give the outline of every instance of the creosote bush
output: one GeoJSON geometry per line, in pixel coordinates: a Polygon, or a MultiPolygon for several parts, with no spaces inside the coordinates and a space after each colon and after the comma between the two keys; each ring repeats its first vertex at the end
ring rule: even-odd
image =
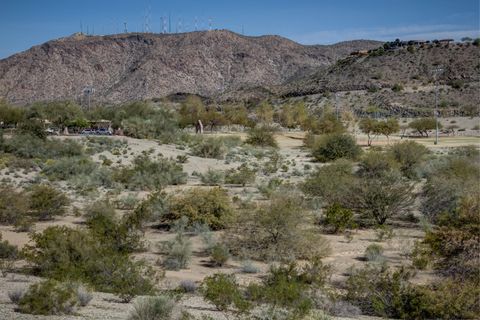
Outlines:
{"type": "Polygon", "coordinates": [[[177,310],[176,306],[176,302],[170,297],[166,295],[155,296],[141,297],[135,300],[133,308],[128,317],[128,320],[169,320],[182,319],[182,313],[177,310]]]}
{"type": "Polygon", "coordinates": [[[231,169],[226,172],[225,177],[225,183],[230,184],[235,184],[243,186],[256,182],[255,181],[256,174],[255,170],[249,168],[246,164],[242,164],[241,166],[236,169],[231,169]]]}
{"type": "Polygon", "coordinates": [[[273,195],[268,203],[260,205],[256,208],[247,208],[237,214],[230,227],[224,235],[225,242],[234,255],[238,255],[266,261],[282,259],[286,260],[329,255],[329,243],[317,233],[312,223],[313,218],[304,208],[302,196],[291,190],[284,190],[273,195]]]}
{"type": "Polygon", "coordinates": [[[51,219],[56,216],[61,216],[65,214],[66,208],[70,201],[65,194],[53,187],[48,185],[34,185],[29,192],[29,199],[30,215],[40,220],[47,220],[51,219]]]}
{"type": "Polygon", "coordinates": [[[329,228],[331,228],[333,233],[343,232],[347,229],[352,229],[356,227],[356,224],[354,220],[354,216],[352,211],[347,208],[343,208],[339,203],[335,203],[327,208],[326,209],[324,215],[323,224],[329,228]]]}
{"type": "Polygon", "coordinates": [[[20,312],[38,315],[49,315],[72,314],[78,302],[75,290],[71,287],[65,284],[64,284],[51,279],[31,285],[25,293],[20,299],[18,303],[19,310],[20,312]]]}
{"type": "Polygon", "coordinates": [[[322,162],[326,162],[331,161],[342,158],[351,159],[355,159],[361,154],[361,150],[352,136],[344,134],[329,134],[331,135],[320,136],[315,142],[312,148],[312,154],[314,158],[318,161],[322,162]]]}
{"type": "Polygon", "coordinates": [[[210,189],[194,188],[184,192],[184,193],[171,198],[169,212],[165,217],[169,221],[175,221],[182,217],[188,218],[189,223],[193,225],[196,223],[205,224],[214,230],[223,229],[233,214],[233,210],[230,199],[226,191],[218,187],[210,189]]]}
{"type": "Polygon", "coordinates": [[[273,130],[267,127],[256,127],[249,130],[247,138],[245,142],[248,144],[256,146],[267,147],[273,147],[277,149],[278,145],[273,135],[273,130]]]}
{"type": "Polygon", "coordinates": [[[177,185],[186,183],[187,175],[183,170],[182,166],[172,159],[160,158],[156,160],[152,160],[148,155],[139,155],[134,159],[131,167],[122,168],[120,171],[115,174],[115,179],[119,182],[124,184],[129,190],[153,190],[160,189],[168,185],[177,185]]]}
{"type": "Polygon", "coordinates": [[[85,282],[100,291],[111,292],[117,295],[124,301],[128,301],[138,294],[147,294],[154,291],[152,280],[157,275],[141,261],[132,261],[125,251],[121,251],[118,245],[107,245],[113,242],[109,234],[94,233],[89,230],[72,229],[65,226],[52,226],[39,233],[33,233],[29,244],[25,246],[22,252],[26,259],[32,266],[34,274],[62,281],[71,280],[85,282]]]}

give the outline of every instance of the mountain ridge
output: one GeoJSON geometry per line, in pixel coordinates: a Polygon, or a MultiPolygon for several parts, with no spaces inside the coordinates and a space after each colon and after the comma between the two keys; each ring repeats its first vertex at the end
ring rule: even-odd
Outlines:
{"type": "Polygon", "coordinates": [[[0,60],[0,96],[14,104],[24,104],[36,101],[69,100],[81,100],[85,86],[95,87],[95,93],[92,97],[97,101],[114,103],[162,97],[178,93],[187,93],[213,97],[221,96],[227,92],[253,92],[258,88],[267,92],[292,80],[312,75],[320,69],[329,66],[352,51],[372,49],[379,46],[380,41],[360,40],[329,45],[303,45],[278,35],[245,36],[226,30],[213,30],[174,34],[135,33],[99,36],[77,34],[49,41],[0,60]]]}

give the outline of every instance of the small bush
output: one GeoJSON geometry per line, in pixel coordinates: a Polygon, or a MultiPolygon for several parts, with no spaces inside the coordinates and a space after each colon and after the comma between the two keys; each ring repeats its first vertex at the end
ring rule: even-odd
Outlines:
{"type": "Polygon", "coordinates": [[[273,147],[277,149],[278,145],[273,135],[273,133],[271,129],[264,127],[256,127],[249,130],[247,138],[245,142],[248,144],[256,146],[267,147],[273,147]]]}
{"type": "Polygon", "coordinates": [[[133,309],[129,315],[128,320],[170,320],[181,319],[180,315],[175,312],[176,303],[173,299],[165,295],[159,295],[161,296],[142,297],[137,299],[134,304],[133,309]]]}
{"type": "Polygon", "coordinates": [[[241,166],[236,169],[231,169],[226,172],[225,179],[225,183],[230,184],[237,184],[243,186],[250,184],[255,182],[255,170],[248,168],[248,166],[244,164],[241,165],[241,166]]]}
{"type": "Polygon", "coordinates": [[[6,240],[2,240],[2,235],[0,232],[0,259],[15,259],[17,258],[19,254],[17,246],[12,245],[6,240]]]}
{"type": "Polygon", "coordinates": [[[197,285],[194,281],[190,280],[182,280],[180,283],[179,287],[182,292],[187,293],[195,293],[197,289],[197,285]]]}
{"type": "Polygon", "coordinates": [[[403,85],[397,83],[392,86],[392,91],[397,92],[399,92],[403,90],[404,89],[403,85]]]}
{"type": "Polygon", "coordinates": [[[201,182],[205,185],[212,186],[218,186],[222,184],[224,180],[225,176],[223,172],[219,170],[214,170],[210,168],[205,173],[200,175],[201,182]]]}
{"type": "Polygon", "coordinates": [[[16,191],[14,188],[6,187],[0,187],[0,224],[14,224],[23,219],[25,219],[28,213],[29,207],[28,199],[27,195],[23,192],[16,191]]]}
{"type": "Polygon", "coordinates": [[[204,279],[201,289],[202,295],[205,300],[211,303],[220,311],[227,311],[232,308],[234,308],[239,312],[243,312],[249,309],[249,303],[244,298],[234,275],[230,275],[218,273],[204,279]]]}
{"type": "Polygon", "coordinates": [[[417,143],[413,141],[406,141],[394,144],[388,151],[391,155],[400,165],[400,169],[403,175],[409,178],[416,178],[417,176],[416,170],[425,157],[429,152],[426,147],[417,143]]]}
{"type": "Polygon", "coordinates": [[[165,248],[167,255],[163,262],[164,267],[168,270],[178,270],[187,268],[192,256],[192,245],[191,240],[181,233],[179,233],[173,240],[168,242],[165,248]]]}
{"type": "Polygon", "coordinates": [[[332,228],[333,233],[342,232],[348,229],[352,229],[356,227],[353,217],[353,212],[347,208],[343,208],[339,203],[335,203],[328,207],[325,212],[325,217],[323,223],[328,227],[332,228]]]}
{"type": "Polygon", "coordinates": [[[209,137],[210,138],[206,138],[193,146],[191,149],[191,154],[199,157],[208,158],[223,159],[227,152],[227,148],[224,143],[221,139],[209,137]]]}
{"type": "Polygon", "coordinates": [[[25,294],[26,291],[23,289],[18,288],[8,292],[8,296],[11,302],[15,304],[19,304],[20,301],[25,294]]]}
{"type": "Polygon", "coordinates": [[[210,258],[211,256],[211,261],[213,265],[219,267],[224,266],[230,257],[230,255],[229,251],[227,247],[221,244],[215,244],[211,249],[210,258]]]}
{"type": "Polygon", "coordinates": [[[49,220],[56,216],[63,216],[66,210],[66,206],[69,204],[69,200],[65,194],[51,186],[47,185],[34,185],[30,190],[29,194],[30,198],[29,204],[32,216],[40,220],[49,220]]]}
{"type": "Polygon", "coordinates": [[[312,149],[312,154],[317,161],[324,162],[332,161],[338,159],[342,158],[351,159],[356,159],[360,155],[361,151],[360,147],[356,143],[355,139],[349,135],[343,134],[334,134],[328,135],[322,137],[316,141],[312,149]]]}
{"type": "Polygon", "coordinates": [[[77,298],[73,288],[65,285],[54,280],[48,280],[31,285],[20,300],[18,305],[20,312],[38,315],[49,315],[72,314],[76,305],[78,304],[77,298]]]}
{"type": "Polygon", "coordinates": [[[80,306],[87,306],[91,300],[92,300],[93,296],[90,290],[83,285],[81,284],[80,284],[76,286],[76,293],[78,301],[80,306]]]}
{"type": "Polygon", "coordinates": [[[221,229],[225,227],[228,219],[232,216],[233,212],[229,196],[225,190],[216,187],[208,190],[198,188],[194,188],[183,193],[183,194],[176,196],[171,199],[170,210],[166,217],[167,221],[175,221],[182,217],[187,217],[190,224],[198,223],[207,225],[211,228],[215,230],[221,229]]]}
{"type": "Polygon", "coordinates": [[[254,274],[259,272],[259,268],[255,266],[251,260],[245,260],[244,262],[243,260],[241,267],[241,271],[244,273],[250,274],[254,274]]]}
{"type": "Polygon", "coordinates": [[[371,244],[366,248],[365,253],[365,257],[367,261],[376,263],[385,261],[384,260],[383,253],[383,247],[377,244],[371,244]]]}

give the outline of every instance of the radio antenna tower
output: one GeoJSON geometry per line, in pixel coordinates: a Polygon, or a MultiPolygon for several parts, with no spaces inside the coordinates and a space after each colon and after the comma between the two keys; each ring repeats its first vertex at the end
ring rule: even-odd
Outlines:
{"type": "Polygon", "coordinates": [[[124,22],[124,33],[128,33],[127,26],[127,22],[124,22]]]}
{"type": "Polygon", "coordinates": [[[213,30],[212,29],[212,18],[209,18],[208,22],[209,24],[209,31],[213,30]]]}
{"type": "Polygon", "coordinates": [[[180,18],[179,17],[177,29],[177,33],[181,33],[182,31],[182,19],[180,18]]]}
{"type": "Polygon", "coordinates": [[[167,32],[167,18],[166,16],[161,18],[162,19],[162,23],[163,27],[162,33],[166,34],[167,32]]]}
{"type": "Polygon", "coordinates": [[[80,31],[82,35],[83,33],[83,24],[81,20],[80,21],[80,27],[81,31],[80,31]]]}
{"type": "Polygon", "coordinates": [[[198,31],[198,20],[196,16],[195,15],[194,25],[195,31],[198,31]]]}
{"type": "Polygon", "coordinates": [[[168,33],[171,33],[171,13],[169,13],[168,22],[168,33]]]}

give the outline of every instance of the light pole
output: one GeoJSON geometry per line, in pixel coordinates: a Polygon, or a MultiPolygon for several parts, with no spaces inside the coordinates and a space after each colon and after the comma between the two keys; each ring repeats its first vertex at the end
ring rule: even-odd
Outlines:
{"type": "Polygon", "coordinates": [[[435,125],[436,123],[435,139],[434,144],[436,145],[438,144],[439,130],[439,123],[438,118],[439,114],[438,109],[438,91],[437,74],[439,74],[444,71],[442,67],[435,67],[437,68],[433,69],[434,76],[435,90],[435,112],[434,110],[435,116],[435,125]]]}

